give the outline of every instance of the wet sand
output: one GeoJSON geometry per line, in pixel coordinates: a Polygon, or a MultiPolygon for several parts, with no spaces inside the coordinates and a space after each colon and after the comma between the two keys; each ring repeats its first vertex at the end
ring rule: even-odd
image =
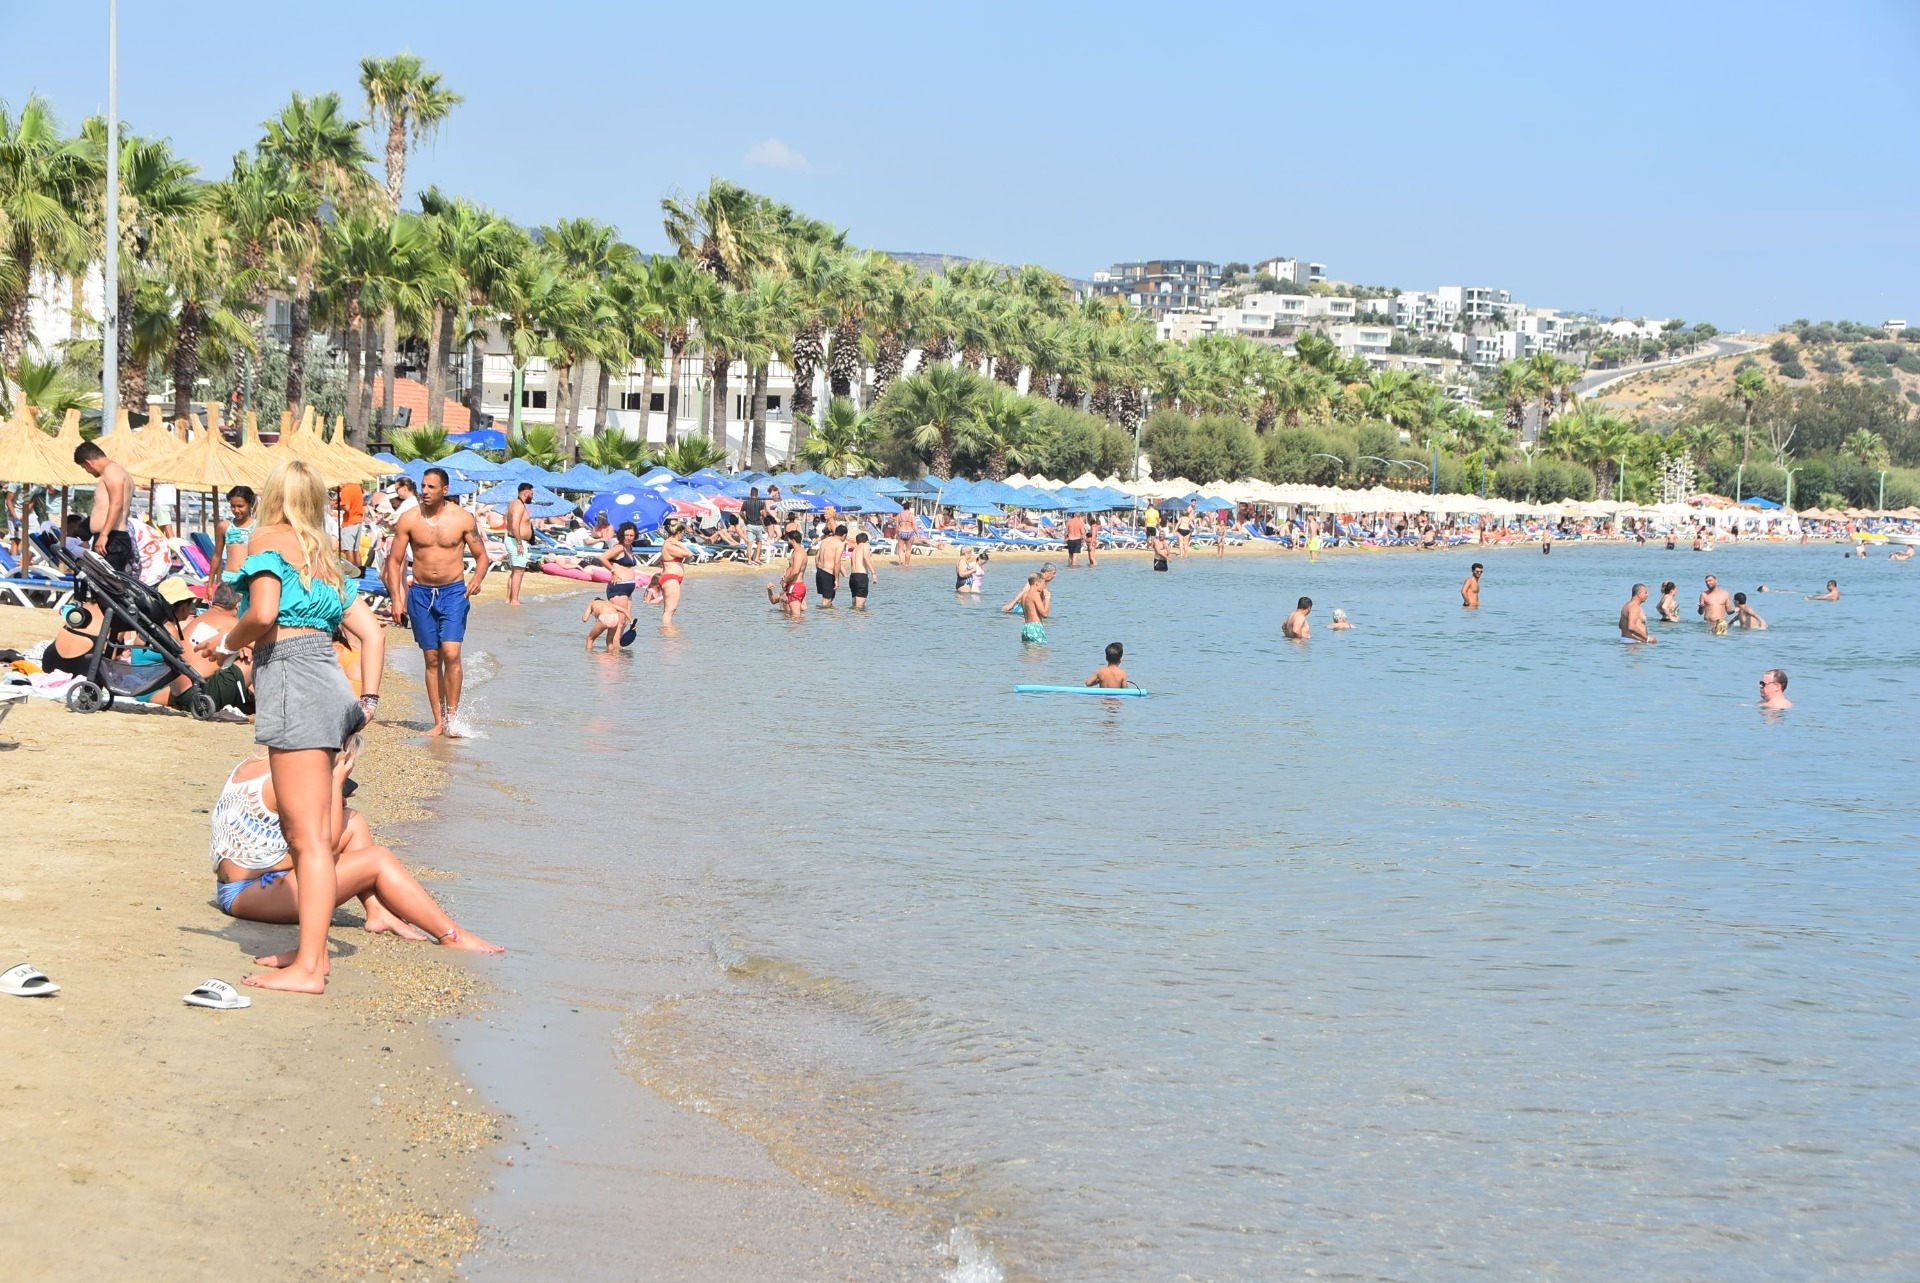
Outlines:
{"type": "MultiPolygon", "coordinates": [[[[184,1006],[181,996],[209,976],[239,982],[255,954],[291,945],[293,928],[230,920],[214,906],[206,852],[209,809],[230,767],[254,750],[250,725],[198,723],[172,712],[70,713],[53,701],[29,699],[0,728],[0,969],[29,960],[63,987],[51,998],[0,997],[1,1081],[8,1107],[0,1149],[0,1229],[8,1277],[34,1280],[391,1277],[450,1278],[478,1228],[468,1209],[487,1182],[487,1147],[506,1133],[451,1066],[435,1024],[468,1018],[486,982],[484,961],[361,931],[354,907],[336,915],[333,983],[323,1000],[254,991],[250,1009],[221,1013],[184,1006]]],[[[421,816],[445,778],[434,750],[392,723],[373,729],[356,800],[382,835],[397,821],[421,816]]],[[[58,627],[51,612],[0,608],[0,646],[23,648],[58,627]]],[[[386,684],[388,715],[410,718],[407,667],[397,661],[386,684]]],[[[461,916],[458,882],[440,878],[429,884],[461,916]]]]}

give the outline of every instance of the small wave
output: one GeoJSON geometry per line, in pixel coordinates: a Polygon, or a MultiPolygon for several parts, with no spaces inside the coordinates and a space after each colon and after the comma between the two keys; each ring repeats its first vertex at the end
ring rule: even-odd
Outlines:
{"type": "Polygon", "coordinates": [[[485,739],[490,738],[480,725],[481,714],[485,707],[485,700],[464,694],[462,703],[448,720],[448,731],[451,737],[470,739],[485,739]]]}
{"type": "Polygon", "coordinates": [[[950,1232],[947,1241],[947,1253],[954,1263],[943,1275],[944,1283],[1004,1283],[1004,1272],[991,1251],[966,1226],[955,1225],[950,1232]]]}

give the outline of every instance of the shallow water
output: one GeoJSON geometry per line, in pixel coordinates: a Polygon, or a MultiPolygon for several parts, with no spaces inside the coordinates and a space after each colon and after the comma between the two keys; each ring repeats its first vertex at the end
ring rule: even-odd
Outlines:
{"type": "MultiPolygon", "coordinates": [[[[477,689],[490,740],[464,746],[444,817],[411,836],[423,859],[465,873],[454,895],[479,931],[510,944],[502,1012],[462,1045],[485,1083],[537,1135],[569,1111],[542,1089],[562,1060],[610,1061],[570,1142],[617,1164],[620,1120],[649,1088],[744,1132],[812,1186],[902,1215],[903,1233],[936,1241],[958,1224],[964,1277],[1247,1280],[1313,1274],[1361,1278],[1912,1278],[1920,1269],[1916,1027],[1916,571],[1818,548],[1759,545],[1700,555],[1652,547],[1488,551],[1484,608],[1459,608],[1466,553],[1205,559],[1156,576],[1135,560],[1059,577],[1049,647],[1024,649],[998,609],[1032,563],[995,560],[985,600],[955,600],[943,565],[883,573],[869,615],[813,611],[797,626],[768,610],[757,579],[695,575],[675,638],[645,638],[629,656],[582,656],[578,597],[482,612],[474,636],[498,670],[477,689]],[[1770,631],[1714,639],[1690,615],[1706,570],[1734,589],[1844,581],[1839,604],[1755,594],[1770,631]],[[1632,580],[1681,579],[1684,622],[1651,648],[1619,645],[1612,622],[1632,580]],[[1079,683],[1114,639],[1149,699],[1015,696],[1015,682],[1079,683]],[[1757,675],[1772,665],[1792,674],[1790,713],[1756,710],[1757,675]],[[1316,599],[1311,642],[1281,641],[1278,622],[1300,593],[1316,599]],[[599,1017],[571,1036],[551,1030],[555,998],[599,1017]],[[1334,605],[1359,627],[1324,631],[1334,605]]],[[[593,1185],[533,1164],[482,1209],[505,1243],[475,1277],[554,1276],[535,1210],[594,1198],[593,1185]]],[[[647,1243],[611,1208],[592,1222],[596,1260],[646,1262],[647,1243]]],[[[645,1277],[711,1277],[653,1261],[645,1277]]]]}

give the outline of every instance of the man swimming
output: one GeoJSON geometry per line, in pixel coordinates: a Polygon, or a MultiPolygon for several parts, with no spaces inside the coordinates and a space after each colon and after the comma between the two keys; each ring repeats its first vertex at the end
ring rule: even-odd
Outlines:
{"type": "Polygon", "coordinates": [[[1760,708],[1770,710],[1784,710],[1792,707],[1792,703],[1786,696],[1788,678],[1784,670],[1776,669],[1768,670],[1760,677],[1760,685],[1761,695],[1760,708]]]}
{"type": "Polygon", "coordinates": [[[1827,581],[1825,593],[1810,595],[1806,599],[1810,601],[1840,601],[1841,594],[1836,581],[1831,579],[1827,581]]]}
{"type": "Polygon", "coordinates": [[[1738,592],[1733,595],[1735,621],[1744,628],[1751,630],[1765,630],[1769,625],[1748,603],[1747,593],[1738,592]]]}
{"type": "Polygon", "coordinates": [[[1731,603],[1728,592],[1719,586],[1716,576],[1709,574],[1704,579],[1705,587],[1697,601],[1696,611],[1711,628],[1716,635],[1726,635],[1730,629],[1728,617],[1731,603]]]}
{"type": "Polygon", "coordinates": [[[1045,591],[1042,585],[1042,576],[1037,572],[1029,575],[1019,595],[1002,608],[1002,613],[1011,613],[1018,607],[1025,620],[1021,632],[1021,641],[1026,644],[1045,644],[1047,639],[1044,624],[1048,614],[1045,591]]]}
{"type": "Polygon", "coordinates": [[[1658,641],[1649,634],[1644,612],[1644,603],[1649,594],[1645,583],[1635,583],[1632,587],[1629,600],[1621,609],[1618,624],[1622,641],[1642,642],[1655,645],[1658,641]]]}
{"type": "Polygon", "coordinates": [[[1470,569],[1470,573],[1463,583],[1461,589],[1462,603],[1464,608],[1478,608],[1480,604],[1480,584],[1484,566],[1480,563],[1473,563],[1470,569]]]}
{"type": "Polygon", "coordinates": [[[864,610],[869,596],[871,579],[875,569],[869,534],[864,530],[856,535],[850,551],[848,565],[848,582],[853,609],[864,610]]]}
{"type": "Polygon", "coordinates": [[[1105,664],[1086,680],[1085,686],[1106,689],[1124,689],[1128,683],[1127,673],[1120,665],[1124,652],[1123,643],[1113,642],[1105,647],[1105,664]]]}
{"type": "Polygon", "coordinates": [[[1302,596],[1298,600],[1295,610],[1287,617],[1282,626],[1283,637],[1298,640],[1307,640],[1310,636],[1310,627],[1308,620],[1313,604],[1309,597],[1302,596]]]}

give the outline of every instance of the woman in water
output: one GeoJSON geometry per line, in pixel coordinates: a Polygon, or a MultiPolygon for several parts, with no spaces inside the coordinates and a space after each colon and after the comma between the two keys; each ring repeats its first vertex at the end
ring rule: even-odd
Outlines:
{"type": "Polygon", "coordinates": [[[246,560],[249,540],[252,534],[256,503],[256,493],[248,486],[238,485],[229,490],[226,496],[232,519],[224,524],[221,533],[221,559],[219,579],[229,584],[237,581],[242,563],[246,560]]]}
{"type": "MultiPolygon", "coordinates": [[[[280,802],[265,755],[257,754],[240,763],[230,775],[212,811],[210,851],[219,907],[231,917],[270,923],[292,923],[299,919],[301,881],[281,822],[280,802]]],[[[375,844],[365,817],[344,806],[345,788],[364,740],[355,733],[339,753],[330,776],[330,801],[334,831],[330,893],[336,906],[359,897],[366,913],[364,929],[476,952],[499,953],[505,950],[476,936],[464,934],[390,849],[375,844]]],[[[298,955],[273,955],[258,960],[269,967],[287,967],[298,955]]]]}
{"type": "Polygon", "coordinates": [[[660,589],[663,600],[661,626],[663,630],[672,628],[674,615],[679,605],[684,577],[684,566],[692,553],[682,536],[683,524],[675,519],[664,526],[665,538],[660,555],[659,570],[660,589]]]}
{"type": "Polygon", "coordinates": [[[634,549],[638,536],[638,529],[633,522],[622,522],[618,528],[615,542],[595,558],[611,575],[605,595],[608,600],[623,603],[622,608],[631,614],[631,601],[637,580],[639,561],[634,549]]]}
{"type": "Polygon", "coordinates": [[[1678,622],[1680,618],[1677,602],[1677,584],[1673,581],[1664,581],[1661,586],[1661,595],[1657,608],[1657,613],[1660,620],[1669,623],[1678,622]]]}
{"type": "Polygon", "coordinates": [[[978,564],[975,552],[971,547],[961,547],[956,568],[956,594],[962,594],[979,591],[973,584],[973,575],[978,564]]]}
{"type": "Polygon", "coordinates": [[[337,900],[334,855],[339,837],[333,778],[340,750],[364,725],[377,706],[384,665],[384,631],[368,606],[346,585],[325,531],[326,489],[317,471],[302,460],[278,463],[267,480],[246,558],[239,572],[240,620],[229,632],[199,644],[200,654],[219,663],[252,645],[257,716],[255,742],[263,746],[291,868],[298,872],[298,893],[287,892],[288,906],[299,923],[298,947],[292,954],[267,964],[281,969],[245,978],[254,987],[324,993],[330,966],[326,937],[337,900]],[[343,630],[359,650],[362,696],[358,700],[335,656],[333,635],[343,630]]]}

